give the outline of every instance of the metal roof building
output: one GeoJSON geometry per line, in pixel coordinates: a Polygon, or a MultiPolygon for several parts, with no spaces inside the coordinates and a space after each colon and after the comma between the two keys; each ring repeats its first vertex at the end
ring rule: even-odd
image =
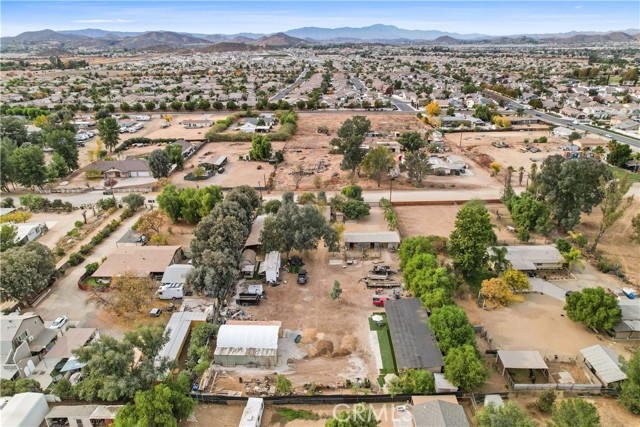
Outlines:
{"type": "Polygon", "coordinates": [[[225,366],[250,365],[273,367],[277,365],[277,353],[281,322],[277,321],[269,322],[253,322],[229,321],[220,327],[214,353],[214,360],[216,364],[225,366]]]}
{"type": "Polygon", "coordinates": [[[441,372],[443,365],[442,355],[435,337],[428,324],[428,318],[426,310],[418,298],[407,298],[409,299],[390,300],[385,302],[385,309],[398,370],[409,369],[425,369],[435,372],[441,372]]]}
{"type": "Polygon", "coordinates": [[[548,378],[549,374],[549,369],[543,358],[538,351],[514,351],[498,350],[497,355],[497,360],[503,368],[502,372],[503,376],[507,369],[520,369],[539,370],[543,372],[548,378]]]}
{"type": "Polygon", "coordinates": [[[49,409],[45,396],[41,393],[26,392],[14,395],[3,402],[0,406],[0,424],[4,427],[39,427],[42,423],[49,409]]]}
{"type": "Polygon", "coordinates": [[[400,237],[398,233],[394,231],[384,231],[380,232],[343,232],[343,238],[346,248],[351,249],[357,247],[361,249],[376,249],[381,247],[385,248],[397,248],[400,243],[400,237]]]}
{"type": "Polygon", "coordinates": [[[579,350],[584,357],[584,361],[592,370],[595,374],[605,386],[620,381],[624,380],[628,377],[621,370],[618,360],[619,356],[618,353],[611,349],[599,345],[596,345],[579,350]]]}
{"type": "MultiPolygon", "coordinates": [[[[508,251],[505,257],[511,264],[512,269],[523,271],[532,271],[542,269],[561,269],[565,263],[564,257],[560,253],[557,248],[551,245],[540,245],[538,246],[497,246],[496,248],[504,248],[508,251]]],[[[490,256],[494,255],[494,247],[488,247],[487,252],[490,256]]]]}
{"type": "Polygon", "coordinates": [[[200,312],[190,312],[183,311],[172,314],[171,318],[165,329],[170,331],[169,334],[169,340],[160,351],[157,359],[166,358],[172,361],[176,360],[179,356],[181,352],[188,335],[195,323],[200,323],[205,322],[207,318],[207,314],[200,312]]]}
{"type": "Polygon", "coordinates": [[[161,285],[178,284],[186,284],[186,277],[189,272],[195,268],[192,264],[174,264],[167,267],[164,272],[161,281],[161,285]]]}

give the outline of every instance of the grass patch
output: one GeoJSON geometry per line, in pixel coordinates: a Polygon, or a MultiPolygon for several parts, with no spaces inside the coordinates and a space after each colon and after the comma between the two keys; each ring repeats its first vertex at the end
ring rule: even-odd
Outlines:
{"type": "Polygon", "coordinates": [[[619,179],[626,175],[629,182],[631,183],[635,183],[640,182],[640,174],[636,173],[632,173],[628,171],[618,167],[613,166],[609,166],[615,178],[619,179]]]}
{"type": "Polygon", "coordinates": [[[477,295],[480,290],[482,281],[493,277],[493,275],[488,269],[484,269],[479,271],[475,272],[469,276],[465,277],[466,282],[470,287],[473,295],[477,295]]]}
{"type": "Polygon", "coordinates": [[[305,410],[296,410],[288,408],[280,408],[277,412],[278,415],[283,417],[290,421],[299,420],[297,419],[304,420],[319,420],[320,416],[313,412],[305,410]]]}
{"type": "Polygon", "coordinates": [[[383,368],[380,371],[380,375],[378,378],[378,382],[382,385],[384,385],[384,375],[391,373],[396,374],[397,372],[395,357],[388,327],[386,315],[383,313],[374,313],[383,317],[383,326],[378,325],[369,317],[369,326],[371,331],[376,331],[378,339],[379,345],[383,368]]]}

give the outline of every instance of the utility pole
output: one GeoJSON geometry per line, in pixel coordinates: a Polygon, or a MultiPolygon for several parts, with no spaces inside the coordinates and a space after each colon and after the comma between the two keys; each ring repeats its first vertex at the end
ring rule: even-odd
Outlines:
{"type": "Polygon", "coordinates": [[[392,178],[391,177],[390,184],[389,200],[391,203],[392,195],[392,191],[393,183],[394,179],[392,178]]]}

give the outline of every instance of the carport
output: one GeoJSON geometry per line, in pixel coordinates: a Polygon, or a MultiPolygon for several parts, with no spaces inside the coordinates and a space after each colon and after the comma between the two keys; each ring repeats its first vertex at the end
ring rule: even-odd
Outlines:
{"type": "Polygon", "coordinates": [[[498,366],[502,366],[502,375],[504,376],[506,371],[510,369],[517,370],[528,370],[533,371],[538,370],[542,372],[548,380],[549,376],[549,369],[543,358],[538,351],[514,351],[498,350],[497,357],[498,366]]]}
{"type": "Polygon", "coordinates": [[[584,361],[587,366],[598,378],[606,388],[613,383],[624,380],[628,377],[620,368],[619,357],[618,353],[611,349],[599,345],[595,345],[580,350],[584,361]]]}

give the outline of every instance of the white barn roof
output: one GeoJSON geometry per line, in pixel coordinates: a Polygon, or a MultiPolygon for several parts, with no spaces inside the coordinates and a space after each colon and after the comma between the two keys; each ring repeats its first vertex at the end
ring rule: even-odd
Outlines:
{"type": "Polygon", "coordinates": [[[621,371],[618,360],[618,355],[614,350],[606,348],[600,345],[596,345],[579,350],[587,361],[594,369],[599,377],[608,384],[624,380],[628,377],[621,371]]]}
{"type": "Polygon", "coordinates": [[[504,367],[508,369],[534,369],[545,370],[549,368],[546,363],[538,351],[514,351],[498,350],[498,357],[501,361],[504,367]]]}
{"type": "Polygon", "coordinates": [[[174,264],[167,267],[164,272],[161,281],[162,285],[171,284],[182,284],[186,283],[186,277],[189,272],[195,267],[190,264],[174,264]]]}
{"type": "Polygon", "coordinates": [[[397,232],[387,231],[389,232],[347,232],[343,233],[343,239],[345,243],[400,243],[400,238],[397,232]]]}
{"type": "Polygon", "coordinates": [[[221,326],[218,332],[216,347],[214,355],[244,355],[269,356],[277,354],[278,341],[280,325],[279,322],[271,324],[256,324],[252,322],[245,324],[226,324],[221,326]]]}

